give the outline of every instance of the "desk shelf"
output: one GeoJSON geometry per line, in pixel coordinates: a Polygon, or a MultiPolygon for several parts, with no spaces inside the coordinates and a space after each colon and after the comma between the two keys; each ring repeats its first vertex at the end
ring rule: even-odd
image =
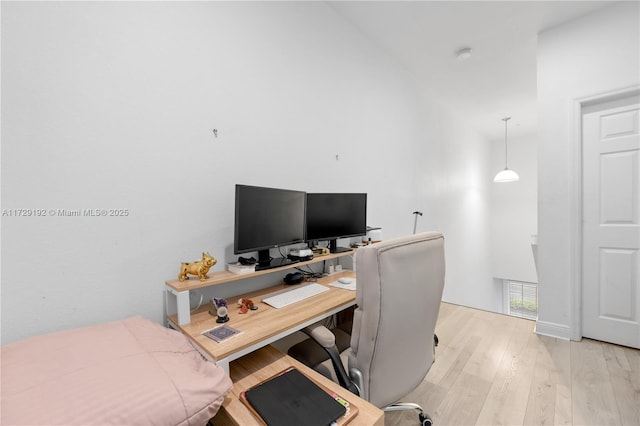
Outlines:
{"type": "Polygon", "coordinates": [[[210,278],[202,282],[196,277],[190,277],[190,279],[182,282],[176,279],[166,281],[166,286],[178,292],[197,289],[255,277],[315,263],[323,261],[330,260],[354,254],[354,250],[351,251],[317,256],[310,260],[299,262],[275,268],[257,271],[245,274],[237,274],[227,271],[219,271],[208,274],[210,278]]]}
{"type": "MultiPolygon", "coordinates": [[[[201,288],[224,284],[240,280],[244,280],[260,276],[274,273],[302,266],[353,255],[355,250],[338,253],[332,253],[320,256],[314,256],[313,259],[271,269],[257,271],[245,274],[237,274],[227,271],[220,271],[209,273],[209,280],[201,281],[196,277],[190,277],[190,279],[181,282],[177,279],[169,280],[165,282],[167,292],[175,296],[177,313],[174,318],[178,325],[184,325],[190,323],[191,319],[189,296],[189,290],[193,290],[201,288]]],[[[169,297],[167,294],[167,311],[169,311],[169,297]]]]}

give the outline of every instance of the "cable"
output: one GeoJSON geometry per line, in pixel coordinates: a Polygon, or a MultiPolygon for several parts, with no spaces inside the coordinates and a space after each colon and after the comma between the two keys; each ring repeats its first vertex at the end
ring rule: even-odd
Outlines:
{"type": "MultiPolygon", "coordinates": [[[[193,312],[200,308],[202,304],[203,300],[203,293],[200,291],[197,292],[200,294],[200,298],[198,303],[196,307],[192,309],[191,308],[191,312],[193,312]]],[[[195,292],[193,293],[190,292],[190,299],[192,294],[195,294],[195,292]]]]}
{"type": "Polygon", "coordinates": [[[310,270],[308,271],[304,270],[298,267],[295,267],[295,269],[302,273],[307,279],[307,280],[312,279],[317,279],[322,277],[322,274],[317,272],[312,271],[309,265],[305,265],[310,270]]]}

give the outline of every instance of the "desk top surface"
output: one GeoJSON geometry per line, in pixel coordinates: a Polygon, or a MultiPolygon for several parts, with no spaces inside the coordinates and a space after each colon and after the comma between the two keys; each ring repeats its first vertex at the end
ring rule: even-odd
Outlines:
{"type": "Polygon", "coordinates": [[[345,308],[355,303],[355,291],[346,290],[327,285],[343,276],[355,277],[355,273],[350,270],[319,279],[318,283],[326,285],[330,290],[320,294],[282,308],[277,309],[260,301],[268,295],[296,287],[281,284],[228,299],[229,321],[224,323],[240,331],[241,333],[219,343],[201,334],[206,331],[221,325],[215,322],[217,317],[208,313],[208,306],[203,306],[191,314],[191,323],[178,325],[177,316],[171,314],[168,318],[174,327],[186,334],[215,360],[220,360],[260,342],[300,325],[313,318],[326,316],[331,311],[341,307],[345,308]],[[235,304],[239,298],[247,298],[252,300],[259,309],[243,314],[239,314],[239,307],[235,304]]]}
{"type": "MultiPolygon", "coordinates": [[[[239,394],[289,367],[296,367],[308,377],[323,387],[337,393],[358,409],[357,415],[349,422],[350,426],[374,425],[379,426],[384,425],[384,412],[366,401],[352,394],[335,383],[290,357],[284,354],[271,346],[267,346],[231,362],[230,367],[230,373],[233,383],[232,391],[225,399],[220,415],[226,415],[232,419],[231,423],[241,425],[256,424],[256,419],[249,409],[239,400],[239,394]]],[[[213,419],[217,420],[218,416],[213,419]]]]}

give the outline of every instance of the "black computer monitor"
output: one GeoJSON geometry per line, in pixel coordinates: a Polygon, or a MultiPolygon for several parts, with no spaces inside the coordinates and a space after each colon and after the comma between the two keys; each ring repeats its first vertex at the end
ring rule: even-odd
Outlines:
{"type": "Polygon", "coordinates": [[[366,223],[367,193],[308,193],[306,211],[306,240],[310,242],[328,240],[330,252],[334,253],[351,250],[349,248],[337,247],[337,239],[366,235],[366,223]]]}
{"type": "Polygon", "coordinates": [[[234,254],[239,254],[258,251],[258,262],[256,269],[268,269],[293,263],[289,258],[271,258],[268,249],[303,242],[305,241],[305,213],[306,193],[301,191],[244,185],[236,185],[235,204],[234,254]]]}

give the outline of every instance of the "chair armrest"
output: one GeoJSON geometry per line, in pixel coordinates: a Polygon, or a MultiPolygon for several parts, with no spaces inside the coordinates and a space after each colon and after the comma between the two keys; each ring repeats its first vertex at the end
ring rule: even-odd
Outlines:
{"type": "Polygon", "coordinates": [[[342,363],[338,349],[335,343],[335,335],[323,325],[316,323],[301,330],[326,350],[330,358],[340,385],[356,395],[359,395],[359,390],[350,379],[343,364],[342,363]]]}
{"type": "Polygon", "coordinates": [[[317,323],[303,329],[303,332],[309,336],[324,348],[329,348],[335,346],[335,335],[328,329],[322,324],[317,323]]]}

